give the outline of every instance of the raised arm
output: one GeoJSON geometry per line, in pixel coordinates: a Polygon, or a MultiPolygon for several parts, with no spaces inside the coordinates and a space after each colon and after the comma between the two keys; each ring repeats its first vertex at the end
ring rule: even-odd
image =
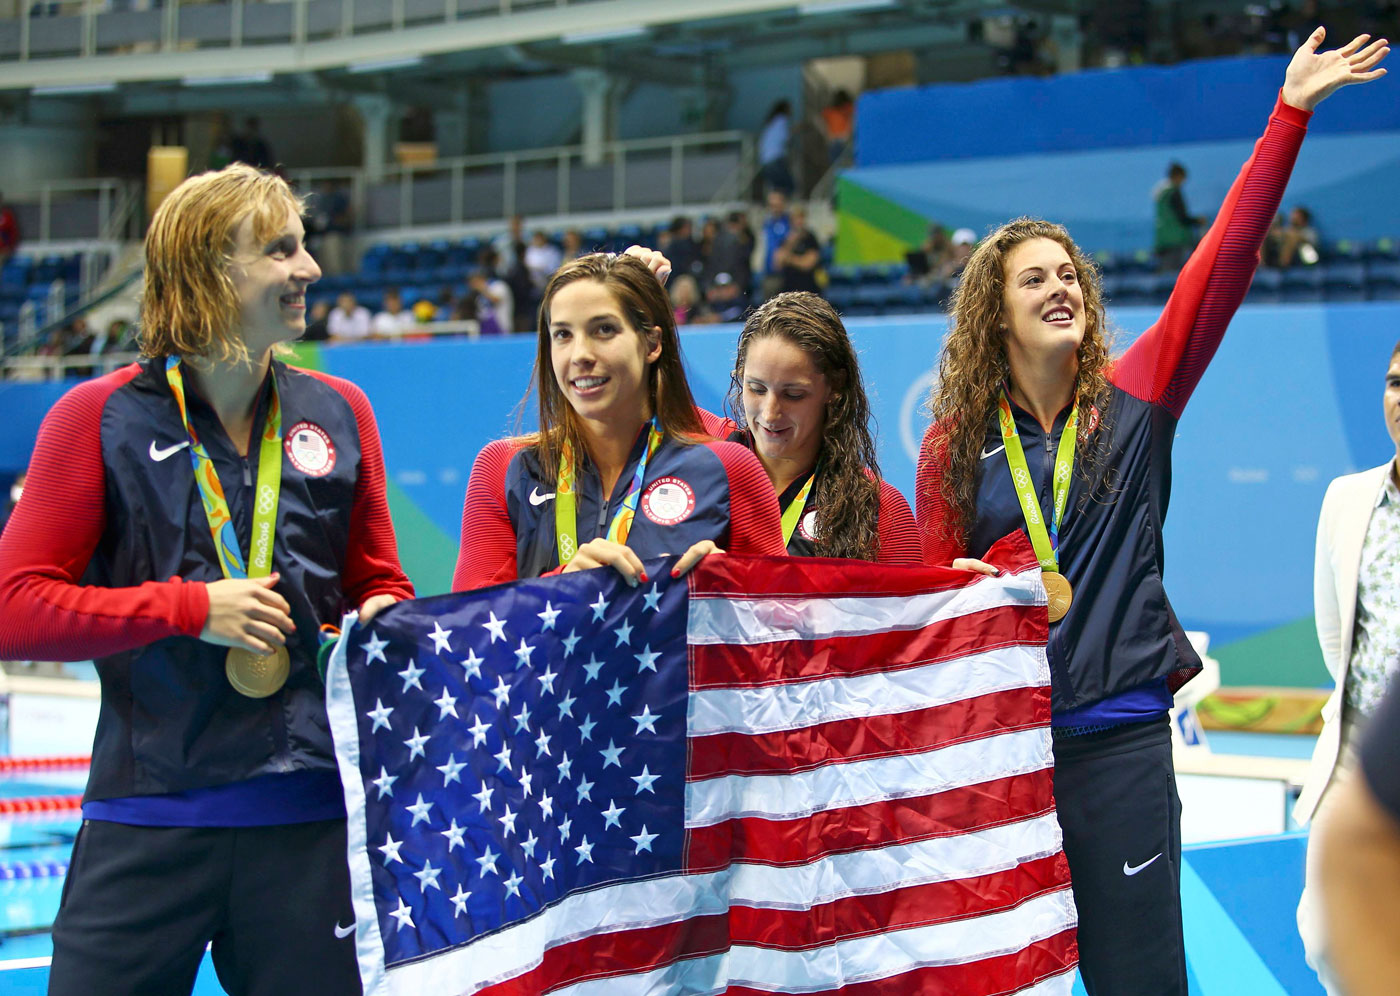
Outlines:
{"type": "Polygon", "coordinates": [[[458,556],[452,587],[457,591],[470,590],[517,579],[518,575],[516,535],[507,510],[505,494],[506,469],[519,446],[511,440],[497,440],[487,445],[478,455],[472,470],[465,496],[458,556]]]}
{"type": "Polygon", "coordinates": [[[1319,27],[1296,52],[1287,69],[1285,82],[1267,127],[1227,195],[1213,223],[1182,270],[1161,317],[1116,362],[1110,376],[1115,384],[1136,397],[1165,407],[1178,418],[1214,354],[1229,323],[1247,291],[1258,262],[1260,246],[1278,207],[1315,106],[1342,86],[1378,79],[1386,70],[1375,68],[1389,51],[1384,38],[1368,44],[1369,36],[1363,35],[1337,51],[1317,52],[1326,33],[1319,27]]]}

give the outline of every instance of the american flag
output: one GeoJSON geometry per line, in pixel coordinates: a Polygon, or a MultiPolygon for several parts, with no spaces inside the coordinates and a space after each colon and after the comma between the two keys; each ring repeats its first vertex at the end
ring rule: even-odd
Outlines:
{"type": "Polygon", "coordinates": [[[347,627],[328,668],[328,705],[349,812],[350,861],[362,977],[366,994],[659,994],[664,993],[1069,994],[1077,958],[1076,917],[1052,794],[1045,595],[1029,545],[1020,539],[988,554],[1009,569],[996,579],[939,569],[898,570],[813,558],[708,557],[687,579],[671,581],[667,561],[649,564],[651,582],[632,589],[606,568],[398,604],[365,627],[347,627]]]}

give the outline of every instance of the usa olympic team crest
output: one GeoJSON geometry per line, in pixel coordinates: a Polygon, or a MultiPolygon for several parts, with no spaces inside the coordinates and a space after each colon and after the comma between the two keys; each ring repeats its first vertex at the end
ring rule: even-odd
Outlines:
{"type": "Polygon", "coordinates": [[[799,521],[798,528],[799,533],[806,539],[810,541],[816,541],[816,510],[812,509],[805,512],[799,521]]]}
{"type": "Polygon", "coordinates": [[[647,487],[640,502],[642,511],[652,522],[665,526],[678,524],[690,516],[696,505],[694,492],[688,483],[677,477],[668,476],[659,478],[647,487]]]}
{"type": "Polygon", "coordinates": [[[336,461],[336,449],[329,435],[323,428],[309,421],[300,421],[284,437],[285,452],[295,468],[308,476],[321,477],[328,475],[334,468],[336,461]]]}

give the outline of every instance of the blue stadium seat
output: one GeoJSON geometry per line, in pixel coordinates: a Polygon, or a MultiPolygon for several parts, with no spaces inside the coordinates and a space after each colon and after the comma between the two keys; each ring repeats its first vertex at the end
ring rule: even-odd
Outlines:
{"type": "Polygon", "coordinates": [[[1118,287],[1116,296],[1110,303],[1122,306],[1137,306],[1153,304],[1156,300],[1156,274],[1149,271],[1133,269],[1118,273],[1118,287]]]}
{"type": "Polygon", "coordinates": [[[824,295],[829,303],[839,312],[845,314],[855,302],[855,285],[848,282],[837,283],[833,282],[826,287],[824,295]]]}
{"type": "Polygon", "coordinates": [[[1400,260],[1372,259],[1365,264],[1366,280],[1368,295],[1372,300],[1400,300],[1400,260]]]}
{"type": "Polygon", "coordinates": [[[1365,266],[1360,261],[1353,259],[1335,261],[1322,264],[1324,297],[1328,302],[1365,301],[1367,297],[1365,266]]]}
{"type": "Polygon", "coordinates": [[[1321,301],[1323,297],[1324,276],[1321,266],[1288,267],[1282,274],[1282,301],[1287,302],[1308,302],[1321,301]]]}
{"type": "Polygon", "coordinates": [[[1281,271],[1275,268],[1260,267],[1255,274],[1246,299],[1249,303],[1264,304],[1275,304],[1282,301],[1282,290],[1283,276],[1281,271]]]}

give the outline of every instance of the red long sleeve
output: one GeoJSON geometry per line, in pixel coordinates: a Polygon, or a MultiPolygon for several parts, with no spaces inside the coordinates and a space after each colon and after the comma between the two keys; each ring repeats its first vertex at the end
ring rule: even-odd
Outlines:
{"type": "Polygon", "coordinates": [[[781,511],[770,480],[752,451],[736,443],[722,441],[706,444],[720,459],[728,476],[730,496],[730,531],[727,552],[759,554],[786,555],[786,547],[782,538],[781,511]]]}
{"type": "Polygon", "coordinates": [[[923,563],[918,532],[913,514],[906,499],[889,481],[880,480],[880,503],[878,521],[879,549],[878,563],[894,566],[916,566],[923,563]]]}
{"type": "Polygon", "coordinates": [[[342,579],[342,588],[351,604],[357,607],[373,596],[386,593],[402,600],[414,597],[414,590],[399,561],[395,534],[386,495],[385,474],[381,443],[373,411],[363,390],[347,380],[318,372],[296,368],[301,372],[321,380],[339,393],[351,407],[357,423],[361,455],[350,522],[348,545],[342,579]]]}
{"type": "Polygon", "coordinates": [[[505,485],[506,472],[511,459],[521,447],[517,441],[505,439],[491,442],[479,453],[471,472],[464,502],[458,558],[453,581],[453,591],[471,590],[516,579],[518,575],[517,540],[506,506],[505,485]]]}
{"type": "Polygon", "coordinates": [[[715,439],[724,440],[738,428],[737,423],[730,419],[710,412],[697,406],[696,413],[699,417],[706,433],[715,439]]]}
{"type": "Polygon", "coordinates": [[[961,540],[943,536],[943,524],[947,514],[947,507],[943,496],[941,483],[947,460],[938,426],[934,423],[925,433],[916,470],[916,521],[924,564],[932,566],[949,566],[954,558],[964,555],[965,547],[961,540]]]}
{"type": "Polygon", "coordinates": [[[106,527],[105,478],[101,438],[102,411],[112,393],[140,373],[134,365],[76,387],[56,403],[41,425],[22,497],[0,541],[0,656],[12,659],[80,660],[123,652],[174,635],[198,636],[209,610],[206,585],[174,579],[118,589],[79,584],[106,527]]]}
{"type": "Polygon", "coordinates": [[[1265,130],[1228,193],[1215,220],[1184,267],[1161,316],[1114,364],[1110,377],[1115,384],[1136,398],[1165,407],[1179,418],[1248,289],[1259,260],[1259,250],[1278,207],[1312,115],[1284,103],[1280,95],[1265,130]]]}

